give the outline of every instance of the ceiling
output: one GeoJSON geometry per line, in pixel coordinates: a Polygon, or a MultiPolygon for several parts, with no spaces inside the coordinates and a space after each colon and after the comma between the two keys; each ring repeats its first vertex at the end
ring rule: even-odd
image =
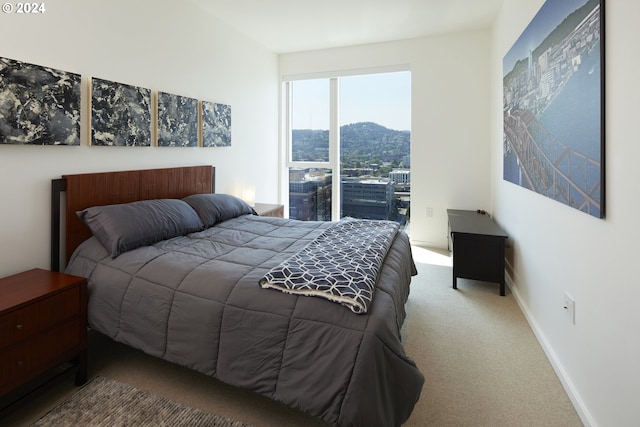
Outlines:
{"type": "Polygon", "coordinates": [[[398,40],[456,32],[486,29],[490,27],[504,0],[191,0],[207,12],[276,53],[285,53],[398,40]]]}

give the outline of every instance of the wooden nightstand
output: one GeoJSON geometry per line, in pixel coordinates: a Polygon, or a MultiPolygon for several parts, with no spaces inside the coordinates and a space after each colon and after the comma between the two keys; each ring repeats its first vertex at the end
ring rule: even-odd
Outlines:
{"type": "Polygon", "coordinates": [[[0,397],[7,397],[13,391],[68,361],[74,361],[78,368],[75,380],[77,385],[85,384],[87,377],[87,282],[85,278],[39,269],[34,269],[18,274],[0,279],[0,397]]]}
{"type": "Polygon", "coordinates": [[[273,217],[284,218],[284,206],[280,204],[274,204],[256,203],[254,207],[255,211],[261,216],[273,217]]]}

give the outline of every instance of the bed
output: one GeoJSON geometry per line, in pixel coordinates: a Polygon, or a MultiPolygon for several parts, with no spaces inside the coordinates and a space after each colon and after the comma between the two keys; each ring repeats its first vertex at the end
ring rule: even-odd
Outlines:
{"type": "Polygon", "coordinates": [[[336,426],[399,426],[408,419],[419,396],[425,379],[413,361],[405,354],[400,337],[411,278],[416,272],[407,235],[401,232],[393,234],[377,274],[374,291],[363,315],[330,298],[301,295],[265,287],[265,278],[326,235],[336,223],[299,221],[257,216],[249,206],[232,196],[214,194],[215,176],[212,166],[191,167],[70,175],[52,181],[52,269],[58,269],[63,258],[66,272],[88,278],[88,326],[114,340],[155,356],[209,375],[231,385],[245,388],[310,414],[336,426]]]}

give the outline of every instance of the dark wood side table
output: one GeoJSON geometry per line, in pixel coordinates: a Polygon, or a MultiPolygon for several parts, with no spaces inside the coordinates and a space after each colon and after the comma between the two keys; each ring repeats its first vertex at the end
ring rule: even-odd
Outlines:
{"type": "Polygon", "coordinates": [[[284,206],[280,204],[276,204],[256,203],[253,209],[261,216],[284,218],[284,206]]]}
{"type": "Polygon", "coordinates": [[[488,214],[475,211],[447,209],[449,225],[449,248],[453,253],[453,288],[457,289],[457,277],[490,282],[496,282],[500,284],[500,295],[505,296],[505,242],[508,236],[491,218],[488,214]]]}
{"type": "Polygon", "coordinates": [[[18,389],[66,362],[72,361],[78,368],[75,379],[77,385],[85,384],[87,377],[87,282],[85,278],[39,269],[34,269],[0,279],[0,391],[1,403],[5,406],[24,396],[12,396],[18,389]]]}

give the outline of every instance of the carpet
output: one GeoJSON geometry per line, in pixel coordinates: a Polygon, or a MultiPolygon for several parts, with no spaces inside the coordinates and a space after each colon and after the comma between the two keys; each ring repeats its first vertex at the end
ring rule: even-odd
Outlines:
{"type": "Polygon", "coordinates": [[[122,383],[103,377],[97,376],[62,403],[54,408],[36,422],[33,426],[120,426],[189,426],[234,427],[251,427],[244,423],[194,409],[122,383]]]}

